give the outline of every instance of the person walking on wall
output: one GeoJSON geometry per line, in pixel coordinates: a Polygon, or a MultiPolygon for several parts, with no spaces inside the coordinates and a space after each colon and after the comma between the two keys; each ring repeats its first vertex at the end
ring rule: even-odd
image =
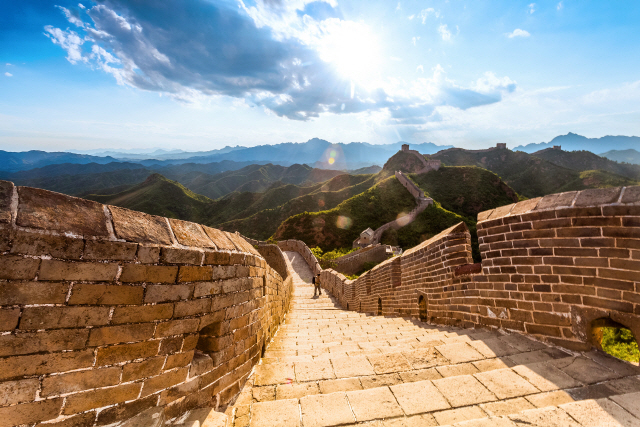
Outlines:
{"type": "Polygon", "coordinates": [[[314,297],[316,297],[316,293],[319,295],[317,296],[321,296],[320,277],[319,273],[312,278],[312,282],[314,286],[314,297]]]}

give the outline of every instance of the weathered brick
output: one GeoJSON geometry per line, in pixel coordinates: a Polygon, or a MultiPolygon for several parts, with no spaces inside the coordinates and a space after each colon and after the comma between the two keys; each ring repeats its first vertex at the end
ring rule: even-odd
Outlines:
{"type": "Polygon", "coordinates": [[[184,301],[180,301],[175,304],[175,309],[174,318],[183,317],[196,315],[208,312],[210,311],[211,303],[211,299],[196,299],[198,300],[184,301]]]}
{"type": "Polygon", "coordinates": [[[547,312],[539,312],[537,311],[533,313],[534,322],[540,324],[560,326],[571,326],[571,317],[556,314],[547,312]]]}
{"type": "Polygon", "coordinates": [[[138,359],[147,358],[158,354],[159,341],[146,341],[132,344],[123,344],[100,348],[97,350],[96,365],[101,366],[130,361],[138,359]]]}
{"type": "Polygon", "coordinates": [[[14,190],[14,185],[12,182],[0,180],[0,223],[10,223],[12,219],[11,202],[14,190]]]}
{"type": "Polygon", "coordinates": [[[233,337],[230,335],[225,335],[220,337],[208,336],[201,336],[198,342],[197,348],[208,353],[213,352],[217,352],[229,347],[233,345],[233,337]]]}
{"type": "Polygon", "coordinates": [[[204,296],[214,295],[222,292],[222,286],[223,286],[221,282],[200,282],[195,284],[194,293],[194,298],[198,298],[204,296]]]}
{"type": "Polygon", "coordinates": [[[15,230],[11,249],[11,253],[38,256],[49,256],[54,258],[75,259],[81,259],[84,245],[84,240],[77,238],[73,238],[62,236],[51,235],[35,233],[19,230],[15,230]]]}
{"type": "Polygon", "coordinates": [[[212,280],[212,266],[180,266],[178,276],[178,282],[187,282],[204,281],[208,281],[212,280]]]}
{"type": "Polygon", "coordinates": [[[137,415],[152,407],[156,406],[157,402],[157,396],[153,396],[148,398],[134,400],[134,401],[126,403],[120,403],[116,405],[100,411],[97,418],[96,426],[106,426],[135,424],[135,421],[128,423],[123,421],[131,419],[137,415]]]}
{"type": "Polygon", "coordinates": [[[213,266],[213,280],[222,280],[236,277],[237,273],[236,265],[230,265],[228,266],[213,266]]]}
{"type": "Polygon", "coordinates": [[[612,188],[607,188],[589,189],[581,191],[575,201],[575,206],[594,206],[613,203],[617,201],[620,195],[622,187],[614,187],[612,188]]]}
{"type": "Polygon", "coordinates": [[[33,282],[25,282],[17,283],[0,283],[0,305],[29,304],[51,304],[64,303],[69,289],[69,284],[61,283],[33,282]]]}
{"type": "Polygon", "coordinates": [[[559,327],[544,325],[529,324],[525,324],[526,331],[531,334],[536,334],[554,337],[562,337],[561,331],[559,327]]]}
{"type": "Polygon", "coordinates": [[[74,284],[68,304],[77,305],[137,305],[141,304],[144,290],[141,286],[112,285],[83,284],[74,284]]]}
{"type": "Polygon", "coordinates": [[[178,367],[182,367],[188,365],[191,361],[193,357],[194,350],[190,350],[192,351],[182,353],[178,353],[174,354],[168,356],[164,369],[169,370],[178,367]]]}
{"type": "Polygon", "coordinates": [[[134,260],[136,255],[137,247],[136,243],[106,241],[94,240],[87,240],[85,245],[83,259],[88,260],[134,260]]]}
{"type": "Polygon", "coordinates": [[[19,200],[16,224],[20,226],[34,228],[57,231],[84,236],[108,237],[106,218],[102,204],[87,200],[39,189],[26,187],[18,187],[19,200]]]}
{"type": "Polygon", "coordinates": [[[13,280],[31,280],[35,278],[40,264],[40,259],[24,258],[19,256],[5,255],[0,255],[0,279],[13,280]]]}
{"type": "Polygon", "coordinates": [[[181,245],[198,247],[215,248],[215,245],[203,231],[200,225],[195,223],[176,219],[169,219],[171,227],[177,240],[181,245]]]}
{"type": "Polygon", "coordinates": [[[199,337],[199,335],[197,334],[191,334],[193,335],[188,335],[184,337],[182,351],[188,351],[196,348],[199,337]]]}
{"type": "Polygon", "coordinates": [[[147,288],[147,294],[144,299],[144,303],[149,303],[184,300],[191,298],[193,291],[193,285],[149,285],[147,288]]]}
{"type": "Polygon", "coordinates": [[[2,420],[2,425],[11,426],[25,425],[57,418],[63,403],[63,398],[59,398],[42,401],[20,404],[13,406],[0,408],[0,420],[2,420]]]}
{"type": "Polygon", "coordinates": [[[68,393],[76,392],[116,385],[120,382],[121,367],[111,367],[109,368],[97,369],[68,373],[44,378],[42,384],[41,396],[48,397],[60,395],[68,393]]]}
{"type": "Polygon", "coordinates": [[[203,225],[202,227],[205,232],[208,236],[215,244],[219,249],[230,250],[236,250],[236,248],[232,241],[227,237],[225,233],[220,230],[214,228],[208,227],[203,225]]]}
{"type": "Polygon", "coordinates": [[[54,422],[50,422],[46,423],[46,427],[88,427],[94,425],[94,421],[96,417],[96,413],[92,411],[77,415],[68,417],[62,420],[54,422]]]}
{"type": "MultiPolygon", "coordinates": [[[[20,316],[20,308],[8,308],[6,309],[0,309],[0,331],[11,331],[17,327],[20,316]]],[[[3,290],[0,284],[0,292],[3,290]]]]}
{"type": "Polygon", "coordinates": [[[161,283],[175,283],[178,271],[178,266],[159,266],[151,265],[129,264],[124,264],[120,280],[125,283],[136,282],[161,283]]]}
{"type": "Polygon", "coordinates": [[[159,338],[195,332],[197,331],[199,326],[200,320],[198,319],[185,319],[181,320],[175,320],[167,322],[159,323],[156,329],[155,336],[159,338]]]}
{"type": "Polygon", "coordinates": [[[626,302],[620,301],[610,300],[588,296],[583,296],[583,301],[584,305],[625,312],[633,313],[633,304],[626,302]]]}
{"type": "Polygon", "coordinates": [[[89,330],[57,330],[38,332],[21,333],[16,335],[4,335],[0,336],[0,356],[7,356],[22,355],[43,352],[52,352],[66,350],[76,350],[84,348],[86,344],[89,330]]]}
{"type": "Polygon", "coordinates": [[[143,397],[147,396],[156,392],[170,387],[185,381],[188,373],[188,368],[182,368],[177,370],[168,372],[158,376],[145,380],[144,383],[141,395],[143,397]]]}
{"type": "Polygon", "coordinates": [[[114,230],[117,237],[131,242],[144,243],[161,244],[168,245],[172,244],[171,236],[171,232],[165,218],[113,206],[108,206],[113,219],[114,230]]]}
{"type": "Polygon", "coordinates": [[[204,264],[209,265],[226,265],[230,264],[230,253],[224,252],[211,252],[205,251],[204,264]]]}
{"type": "Polygon", "coordinates": [[[163,247],[161,251],[161,262],[165,264],[180,264],[201,265],[203,258],[203,252],[197,250],[193,250],[177,248],[171,248],[163,247]]]}
{"type": "Polygon", "coordinates": [[[0,406],[11,405],[19,403],[29,402],[35,400],[36,393],[40,386],[39,379],[34,378],[32,379],[27,379],[15,381],[6,381],[0,383],[0,406]]]}
{"type": "Polygon", "coordinates": [[[20,322],[20,329],[44,329],[75,328],[89,326],[97,326],[106,325],[109,321],[109,313],[110,309],[107,307],[48,307],[26,307],[23,312],[20,322]]]}
{"type": "Polygon", "coordinates": [[[160,254],[160,247],[154,246],[148,246],[138,245],[138,249],[137,256],[139,262],[143,264],[155,264],[159,262],[160,254]]]}
{"type": "Polygon", "coordinates": [[[91,409],[104,407],[123,402],[135,399],[138,397],[141,387],[141,383],[133,383],[118,386],[75,394],[67,397],[63,414],[68,415],[80,413],[91,409]]]}
{"type": "Polygon", "coordinates": [[[145,323],[143,324],[112,326],[91,329],[88,345],[91,346],[98,346],[128,342],[133,342],[147,340],[153,337],[155,326],[153,323],[145,323]]]}
{"type": "Polygon", "coordinates": [[[91,263],[83,262],[71,262],[55,260],[48,260],[44,259],[42,263],[39,276],[39,280],[64,281],[111,281],[115,280],[118,270],[118,264],[91,263]]]}
{"type": "Polygon", "coordinates": [[[152,305],[126,307],[117,307],[114,312],[112,318],[112,323],[115,324],[152,322],[156,320],[164,320],[172,317],[174,308],[173,304],[158,304],[152,305]]]}
{"type": "Polygon", "coordinates": [[[156,357],[139,362],[130,363],[123,366],[122,382],[127,382],[150,377],[157,375],[160,373],[165,362],[165,357],[156,357]]]}
{"type": "Polygon", "coordinates": [[[173,337],[164,339],[161,341],[159,353],[161,355],[165,355],[174,353],[179,352],[182,346],[183,340],[182,335],[177,337],[173,337]]]}
{"type": "Polygon", "coordinates": [[[61,372],[91,367],[94,359],[93,350],[85,350],[81,351],[49,354],[43,354],[23,356],[17,356],[0,359],[0,380],[15,378],[26,376],[39,375],[61,372]]]}
{"type": "Polygon", "coordinates": [[[598,277],[604,278],[615,279],[625,281],[637,281],[639,273],[635,271],[619,270],[614,269],[600,268],[598,271],[598,277]]]}

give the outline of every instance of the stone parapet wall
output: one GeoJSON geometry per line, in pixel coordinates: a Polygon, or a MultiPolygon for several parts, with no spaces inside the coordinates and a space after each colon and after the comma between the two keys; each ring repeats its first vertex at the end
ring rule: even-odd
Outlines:
{"type": "MultiPolygon", "coordinates": [[[[222,407],[237,394],[270,338],[274,334],[289,307],[293,282],[277,262],[273,269],[259,252],[239,236],[193,223],[154,216],[37,189],[16,186],[0,180],[0,369],[0,417],[2,425],[90,426],[119,424],[150,408],[162,408],[161,416],[168,420],[198,406],[222,407]]],[[[275,248],[264,254],[270,259],[278,259],[275,248]]]]}
{"type": "Polygon", "coordinates": [[[364,312],[421,318],[434,323],[470,327],[497,328],[521,332],[574,350],[584,350],[599,345],[592,332],[595,323],[612,322],[630,328],[636,337],[640,337],[640,187],[589,190],[556,194],[505,206],[479,214],[478,231],[482,261],[481,265],[472,264],[470,234],[462,222],[399,256],[388,260],[351,282],[331,269],[321,272],[322,285],[335,296],[343,307],[364,312]]]}
{"type": "Polygon", "coordinates": [[[387,250],[388,246],[378,244],[363,248],[342,257],[337,258],[334,260],[335,266],[333,269],[345,275],[351,275],[360,272],[363,268],[365,263],[372,262],[379,263],[387,259],[387,250]]]}
{"type": "Polygon", "coordinates": [[[395,176],[402,185],[411,193],[413,197],[417,199],[421,198],[425,198],[425,194],[413,181],[408,178],[400,171],[396,171],[395,176]]]}
{"type": "Polygon", "coordinates": [[[302,255],[302,256],[310,267],[314,275],[320,274],[322,269],[319,263],[316,258],[311,251],[304,242],[297,240],[286,240],[278,242],[278,247],[283,251],[289,251],[296,252],[302,255]]]}

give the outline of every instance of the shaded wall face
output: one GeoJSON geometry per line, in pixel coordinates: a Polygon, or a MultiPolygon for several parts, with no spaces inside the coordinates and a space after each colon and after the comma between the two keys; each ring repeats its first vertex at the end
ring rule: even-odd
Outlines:
{"type": "Polygon", "coordinates": [[[0,417],[6,425],[34,424],[54,420],[46,425],[104,425],[126,420],[151,407],[162,407],[167,418],[175,417],[196,406],[214,406],[228,402],[239,390],[259,356],[262,344],[273,334],[288,307],[291,293],[291,279],[284,280],[247,242],[237,236],[187,222],[165,219],[40,190],[24,188],[0,181],[0,330],[6,333],[0,336],[0,417]]]}

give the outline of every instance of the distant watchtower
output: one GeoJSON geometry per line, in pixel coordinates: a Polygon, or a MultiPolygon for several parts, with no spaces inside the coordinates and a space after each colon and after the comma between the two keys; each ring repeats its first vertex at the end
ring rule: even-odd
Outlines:
{"type": "Polygon", "coordinates": [[[557,150],[561,150],[561,146],[559,145],[557,145],[552,147],[554,148],[552,149],[557,150]]]}
{"type": "Polygon", "coordinates": [[[403,144],[402,147],[402,151],[405,152],[409,151],[409,144],[403,144]]]}
{"type": "Polygon", "coordinates": [[[505,149],[507,148],[507,144],[505,143],[497,143],[496,148],[499,149],[505,149]]]}

